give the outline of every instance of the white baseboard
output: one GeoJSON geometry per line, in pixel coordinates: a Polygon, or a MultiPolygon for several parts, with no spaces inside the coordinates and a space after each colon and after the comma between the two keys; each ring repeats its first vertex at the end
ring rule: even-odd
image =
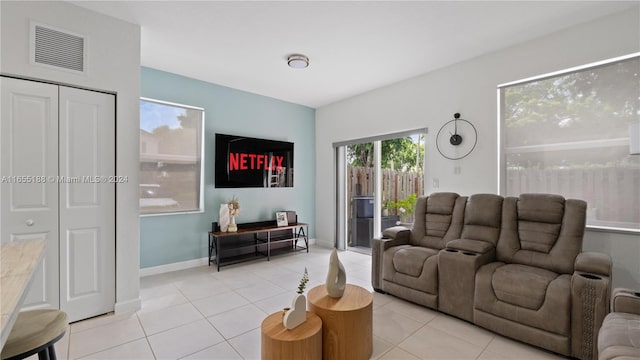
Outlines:
{"type": "Polygon", "coordinates": [[[325,248],[334,248],[334,243],[330,240],[326,240],[328,241],[319,241],[316,243],[314,242],[317,246],[325,248]]]}
{"type": "MultiPolygon", "coordinates": [[[[199,258],[185,261],[145,268],[140,269],[139,276],[142,277],[160,274],[175,271],[187,269],[195,267],[208,265],[208,258],[199,258]]],[[[315,238],[311,238],[309,241],[309,245],[313,245],[317,243],[315,238]]]]}
{"type": "Polygon", "coordinates": [[[125,301],[117,302],[114,307],[114,313],[117,314],[124,313],[133,312],[137,311],[141,309],[141,300],[138,296],[138,298],[125,301]]]}
{"type": "Polygon", "coordinates": [[[208,258],[204,258],[194,259],[185,261],[145,268],[140,269],[139,276],[142,277],[170,272],[175,271],[187,269],[200,266],[207,265],[208,263],[208,258]]]}

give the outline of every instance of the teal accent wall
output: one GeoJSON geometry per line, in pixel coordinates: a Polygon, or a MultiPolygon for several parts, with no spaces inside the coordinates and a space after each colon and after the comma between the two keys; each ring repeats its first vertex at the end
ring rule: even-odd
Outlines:
{"type": "Polygon", "coordinates": [[[141,71],[141,97],[205,108],[205,172],[205,212],[193,214],[140,216],[140,267],[144,268],[207,257],[208,232],[212,221],[218,221],[219,205],[235,195],[240,200],[241,214],[237,219],[238,223],[275,219],[275,210],[296,210],[300,221],[310,224],[310,237],[315,238],[315,110],[311,108],[149,68],[143,67],[141,71]],[[214,133],[220,133],[294,142],[294,188],[270,188],[216,189],[214,183],[214,133]]]}

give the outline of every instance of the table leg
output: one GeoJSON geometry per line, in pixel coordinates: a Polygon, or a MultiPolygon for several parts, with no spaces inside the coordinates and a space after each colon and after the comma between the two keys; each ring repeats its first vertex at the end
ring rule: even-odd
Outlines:
{"type": "Polygon", "coordinates": [[[213,235],[209,234],[208,241],[208,266],[210,266],[212,261],[213,247],[213,241],[212,236],[213,235]]]}
{"type": "Polygon", "coordinates": [[[211,264],[212,248],[211,234],[209,234],[208,239],[208,266],[212,265],[211,264]]]}
{"type": "Polygon", "coordinates": [[[216,237],[215,239],[216,247],[215,245],[216,258],[217,270],[219,273],[220,269],[220,250],[219,237],[216,237]]]}
{"type": "Polygon", "coordinates": [[[302,237],[304,240],[306,248],[306,252],[308,253],[309,252],[308,235],[307,236],[308,231],[308,227],[306,227],[306,232],[305,229],[303,226],[301,226],[298,231],[296,239],[296,244],[299,237],[302,237]]]}

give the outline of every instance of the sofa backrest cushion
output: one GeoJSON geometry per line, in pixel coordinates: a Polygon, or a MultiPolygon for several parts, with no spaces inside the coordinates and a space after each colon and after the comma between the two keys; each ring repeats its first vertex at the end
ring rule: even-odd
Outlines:
{"type": "Polygon", "coordinates": [[[533,196],[524,193],[520,198],[517,204],[518,220],[518,232],[522,249],[548,253],[556,242],[560,232],[564,211],[565,200],[562,196],[552,195],[533,196]]]}
{"type": "Polygon", "coordinates": [[[497,257],[499,261],[533,266],[542,268],[559,273],[569,274],[573,273],[575,259],[581,250],[586,220],[586,203],[581,200],[564,199],[561,195],[541,194],[522,194],[518,198],[512,197],[505,198],[503,209],[502,230],[497,248],[497,257]]]}
{"type": "Polygon", "coordinates": [[[412,245],[440,249],[444,248],[447,242],[459,238],[461,230],[464,213],[464,205],[466,201],[466,197],[462,197],[455,193],[440,192],[442,193],[434,193],[426,197],[421,197],[417,199],[415,210],[415,219],[411,234],[410,242],[412,245]]]}
{"type": "Polygon", "coordinates": [[[502,209],[503,197],[495,194],[474,194],[469,197],[466,204],[464,219],[464,223],[461,235],[461,239],[481,240],[495,245],[498,240],[500,232],[502,217],[502,209]]]}

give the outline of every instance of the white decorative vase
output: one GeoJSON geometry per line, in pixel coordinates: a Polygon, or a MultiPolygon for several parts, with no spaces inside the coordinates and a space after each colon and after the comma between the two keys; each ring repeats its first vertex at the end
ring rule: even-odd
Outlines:
{"type": "Polygon", "coordinates": [[[230,217],[229,212],[229,208],[227,203],[222,203],[224,204],[220,204],[219,217],[219,221],[220,231],[223,232],[227,232],[230,220],[229,217],[230,217]]]}
{"type": "Polygon", "coordinates": [[[333,298],[340,298],[344,293],[346,286],[346,273],[343,265],[340,261],[338,257],[337,250],[334,248],[330,256],[330,260],[329,269],[327,276],[326,283],[326,287],[328,295],[333,298]]]}
{"type": "Polygon", "coordinates": [[[300,325],[306,321],[306,298],[304,294],[299,294],[293,299],[291,308],[285,312],[283,319],[283,324],[287,329],[291,330],[300,325]]]}
{"type": "Polygon", "coordinates": [[[230,222],[228,226],[227,232],[237,232],[238,229],[236,224],[235,221],[235,216],[230,216],[230,222]]]}

